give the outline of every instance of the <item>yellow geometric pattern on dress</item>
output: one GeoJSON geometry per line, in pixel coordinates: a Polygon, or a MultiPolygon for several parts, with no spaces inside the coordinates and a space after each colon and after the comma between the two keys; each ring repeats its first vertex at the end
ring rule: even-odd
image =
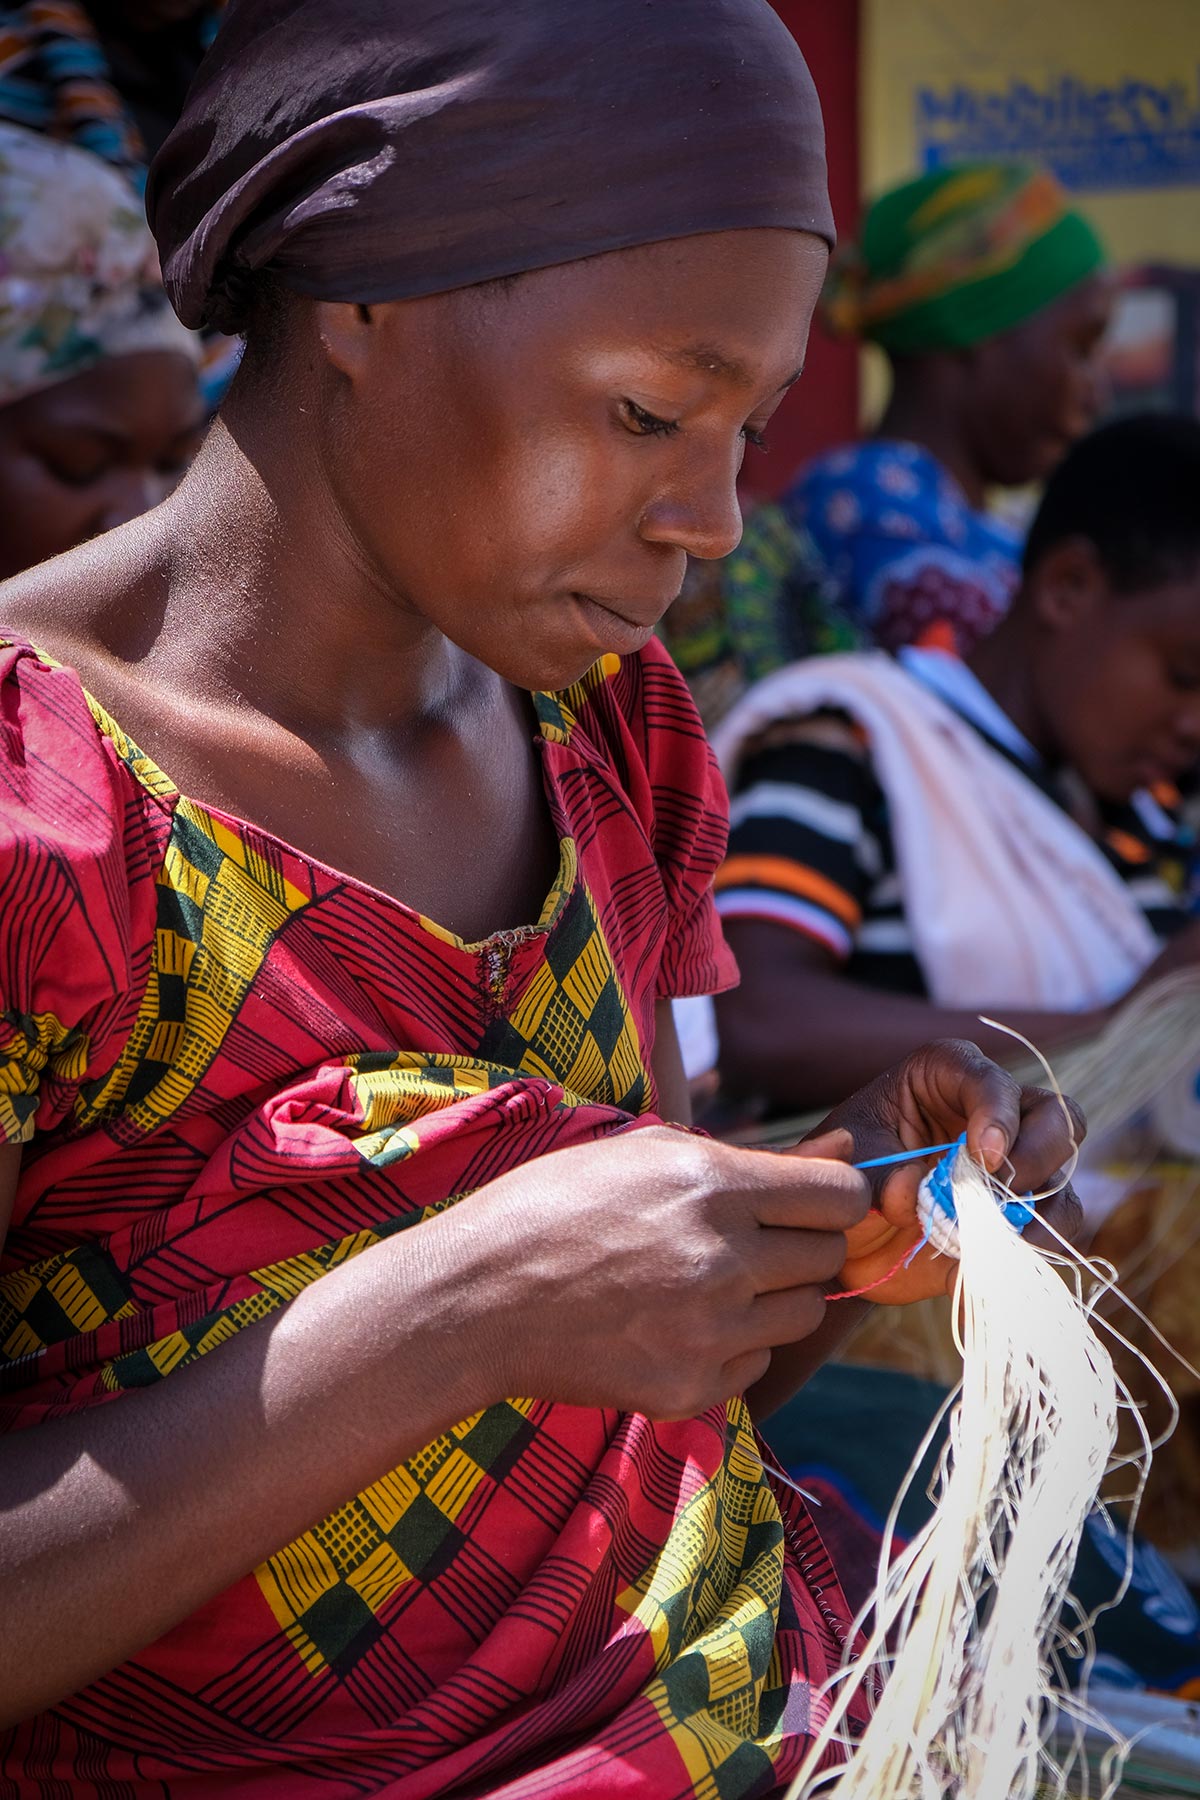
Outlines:
{"type": "Polygon", "coordinates": [[[157,798],[171,798],[178,791],[173,781],[133,741],[100,703],[85,689],[84,696],[90,712],[102,735],[111,741],[119,756],[143,787],[157,798]]]}
{"type": "Polygon", "coordinates": [[[40,1079],[48,1066],[58,1079],[69,1082],[80,1080],[84,1072],[91,1049],[87,1036],[66,1026],[50,1011],[34,1014],[9,1014],[0,1024],[4,1053],[0,1068],[0,1143],[23,1143],[32,1141],[40,1079]]]}
{"type": "Polygon", "coordinates": [[[508,1029],[520,1042],[519,1050],[514,1042],[512,1060],[522,1074],[542,1076],[591,1101],[645,1110],[652,1098],[640,1039],[590,890],[580,887],[586,918],[570,964],[562,968],[554,951],[544,958],[507,1018],[508,1029]],[[609,1015],[602,1031],[600,1007],[609,1015]]]}
{"type": "MultiPolygon", "coordinates": [[[[370,1625],[380,1609],[435,1553],[488,1471],[489,1462],[505,1450],[536,1402],[515,1397],[464,1420],[264,1562],[254,1573],[272,1613],[309,1672],[316,1675],[370,1625]]],[[[130,1386],[129,1371],[144,1385],[148,1368],[159,1379],[224,1343],[240,1330],[282,1308],[325,1273],[382,1240],[369,1228],[330,1246],[251,1272],[261,1290],[190,1330],[172,1333],[144,1350],[119,1359],[102,1370],[103,1384],[113,1391],[130,1386]]],[[[457,1194],[417,1215],[416,1224],[461,1199],[457,1194]]]]}
{"type": "MultiPolygon", "coordinates": [[[[270,1608],[307,1669],[315,1675],[345,1649],[348,1633],[352,1638],[437,1550],[497,1456],[504,1452],[536,1403],[515,1397],[461,1422],[265,1562],[255,1573],[270,1608]]],[[[197,1324],[113,1360],[101,1370],[102,1385],[114,1392],[162,1378],[221,1345],[245,1327],[280,1310],[321,1276],[381,1241],[383,1234],[366,1228],[338,1242],[250,1272],[260,1290],[197,1324]]],[[[65,1318],[54,1339],[92,1331],[109,1320],[128,1318],[138,1309],[115,1289],[103,1291],[99,1279],[89,1286],[75,1258],[96,1253],[87,1246],[6,1275],[0,1283],[0,1361],[31,1354],[44,1346],[27,1321],[30,1312],[54,1302],[65,1318]]],[[[458,1202],[455,1194],[414,1216],[415,1225],[458,1202]]]]}
{"type": "Polygon", "coordinates": [[[79,1092],[73,1122],[81,1129],[121,1109],[124,1123],[147,1134],[162,1125],[191,1095],[212,1064],[281,927],[310,903],[310,898],[253,849],[241,835],[194,803],[180,798],[175,809],[170,840],[158,876],[159,912],[151,971],[136,1020],[117,1064],[100,1085],[79,1092]]]}
{"type": "MultiPolygon", "coordinates": [[[[184,1328],[173,1332],[136,1351],[121,1354],[100,1368],[101,1384],[114,1393],[164,1377],[231,1339],[238,1331],[278,1311],[321,1276],[381,1241],[384,1233],[365,1228],[342,1239],[249,1272],[260,1290],[184,1328]]],[[[462,1196],[413,1216],[416,1224],[462,1196]]]]}
{"type": "Polygon", "coordinates": [[[556,692],[538,692],[533,695],[535,710],[542,736],[549,741],[561,744],[568,743],[579,712],[590,697],[618,672],[621,666],[621,658],[613,654],[607,654],[598,660],[578,682],[567,688],[556,692]]]}
{"type": "Polygon", "coordinates": [[[486,1475],[488,1453],[503,1449],[523,1424],[536,1402],[516,1398],[461,1422],[255,1570],[256,1580],[279,1626],[309,1673],[316,1675],[366,1633],[386,1602],[434,1557],[486,1475]]]}
{"type": "Polygon", "coordinates": [[[136,1310],[112,1261],[99,1246],[84,1244],[0,1276],[0,1364],[35,1355],[49,1346],[95,1330],[111,1320],[131,1317],[136,1310]]]}
{"type": "MultiPolygon", "coordinates": [[[[353,1140],[361,1156],[382,1167],[412,1154],[419,1146],[418,1120],[506,1084],[527,1073],[479,1060],[436,1053],[403,1052],[347,1058],[349,1082],[361,1120],[362,1136],[353,1140]]],[[[570,1107],[586,1103],[581,1096],[564,1090],[560,1104],[570,1107]]]]}
{"type": "MultiPolygon", "coordinates": [[[[259,1290],[175,1332],[168,1332],[140,1350],[129,1350],[102,1365],[100,1382],[113,1393],[132,1388],[143,1388],[224,1344],[247,1326],[267,1318],[336,1267],[381,1241],[385,1232],[365,1229],[338,1240],[250,1271],[247,1279],[259,1283],[259,1290]]],[[[453,1204],[453,1200],[414,1216],[414,1224],[453,1204]]],[[[131,1305],[111,1318],[128,1318],[140,1309],[131,1305]]]]}
{"type": "MultiPolygon", "coordinates": [[[[505,1449],[535,1403],[518,1397],[464,1420],[269,1559],[255,1573],[266,1602],[309,1673],[318,1674],[435,1552],[487,1472],[489,1459],[505,1449]]],[[[187,1331],[174,1332],[143,1350],[117,1359],[102,1371],[103,1384],[113,1392],[145,1381],[148,1372],[161,1379],[227,1341],[240,1330],[282,1308],[325,1273],[381,1241],[378,1233],[365,1229],[330,1246],[251,1272],[261,1290],[187,1331]]],[[[418,1215],[422,1220],[462,1197],[454,1196],[418,1215]]],[[[89,1316],[80,1328],[92,1329],[104,1320],[89,1316]]]]}
{"type": "Polygon", "coordinates": [[[721,1470],[682,1509],[662,1550],[639,1581],[616,1596],[616,1605],[643,1625],[653,1645],[657,1675],[645,1691],[684,1764],[696,1794],[719,1800],[721,1789],[715,1772],[750,1741],[770,1756],[782,1743],[782,1729],[759,1733],[760,1708],[764,1694],[782,1683],[775,1638],[783,1582],[784,1536],[778,1505],[767,1481],[744,1399],[729,1401],[726,1412],[731,1429],[721,1470]],[[695,1657],[703,1663],[708,1700],[698,1711],[681,1704],[677,1686],[692,1694],[702,1687],[696,1672],[685,1667],[695,1657]],[[752,1529],[758,1529],[752,1555],[749,1540],[752,1529]]]}

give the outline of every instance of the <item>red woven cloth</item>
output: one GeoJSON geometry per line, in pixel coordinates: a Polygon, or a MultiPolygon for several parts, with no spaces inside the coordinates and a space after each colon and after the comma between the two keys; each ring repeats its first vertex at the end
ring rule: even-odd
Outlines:
{"type": "MultiPolygon", "coordinates": [[[[536,704],[546,795],[560,839],[560,875],[537,925],[471,947],[395,901],[304,857],[264,832],[185,799],[64,670],[13,644],[0,661],[0,1131],[27,1146],[14,1219],[0,1263],[0,1429],[11,1432],[86,1406],[121,1403],[271,1311],[325,1271],[532,1157],[654,1119],[649,1060],[656,998],[717,990],[734,978],[708,893],[725,835],[723,794],[684,686],[656,645],[536,704]]],[[[0,1791],[18,1796],[308,1796],[761,1795],[796,1768],[844,1639],[846,1608],[815,1529],[797,1501],[780,1510],[740,1400],[674,1424],[517,1398],[464,1422],[313,1528],[119,1670],[0,1738],[0,1791]]]]}

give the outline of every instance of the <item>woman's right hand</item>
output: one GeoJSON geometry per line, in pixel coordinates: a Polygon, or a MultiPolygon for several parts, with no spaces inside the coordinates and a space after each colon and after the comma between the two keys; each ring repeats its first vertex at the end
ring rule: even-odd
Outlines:
{"type": "Polygon", "coordinates": [[[836,1133],[799,1156],[734,1148],[671,1128],[651,1126],[538,1158],[492,1183],[431,1223],[473,1289],[474,1352],[496,1394],[526,1395],[573,1404],[642,1412],[661,1419],[693,1416],[751,1386],[765,1373],[773,1347],[796,1342],[814,1332],[824,1315],[826,1290],[846,1261],[845,1231],[864,1217],[870,1204],[867,1180],[839,1157],[850,1154],[850,1133],[836,1133]]]}

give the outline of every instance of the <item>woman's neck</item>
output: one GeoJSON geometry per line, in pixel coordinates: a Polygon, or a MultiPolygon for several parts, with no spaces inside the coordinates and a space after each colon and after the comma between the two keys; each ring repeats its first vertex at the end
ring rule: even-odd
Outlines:
{"type": "Polygon", "coordinates": [[[1031,670],[1032,659],[1023,635],[1010,619],[1004,621],[990,634],[982,639],[966,659],[968,666],[982,685],[1046,764],[1053,765],[1058,761],[1057,747],[1039,704],[1031,670]]]}
{"type": "MultiPolygon", "coordinates": [[[[331,497],[312,476],[313,458],[299,445],[293,455],[274,443],[270,460],[219,418],[190,474],[156,520],[167,585],[161,625],[148,656],[169,679],[182,679],[198,700],[253,707],[315,745],[382,729],[401,736],[449,708],[465,687],[477,684],[484,671],[384,584],[350,534],[331,497]]],[[[111,649],[121,655],[120,634],[135,628],[133,619],[116,614],[108,630],[111,649]]]]}
{"type": "Polygon", "coordinates": [[[913,442],[930,452],[960,485],[973,509],[982,510],[986,502],[987,479],[970,447],[960,412],[934,359],[926,359],[917,367],[897,366],[892,395],[878,428],[878,436],[913,442]]]}

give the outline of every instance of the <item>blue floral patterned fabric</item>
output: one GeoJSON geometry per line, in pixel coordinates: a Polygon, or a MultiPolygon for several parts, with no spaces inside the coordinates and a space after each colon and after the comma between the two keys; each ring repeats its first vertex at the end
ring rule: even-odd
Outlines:
{"type": "Polygon", "coordinates": [[[934,643],[966,654],[1006,610],[1018,581],[1021,535],[1008,523],[973,509],[957,482],[929,451],[915,444],[890,440],[872,440],[828,452],[809,463],[780,503],[793,525],[805,532],[819,559],[819,571],[842,610],[870,639],[891,650],[910,643],[934,643]]]}

